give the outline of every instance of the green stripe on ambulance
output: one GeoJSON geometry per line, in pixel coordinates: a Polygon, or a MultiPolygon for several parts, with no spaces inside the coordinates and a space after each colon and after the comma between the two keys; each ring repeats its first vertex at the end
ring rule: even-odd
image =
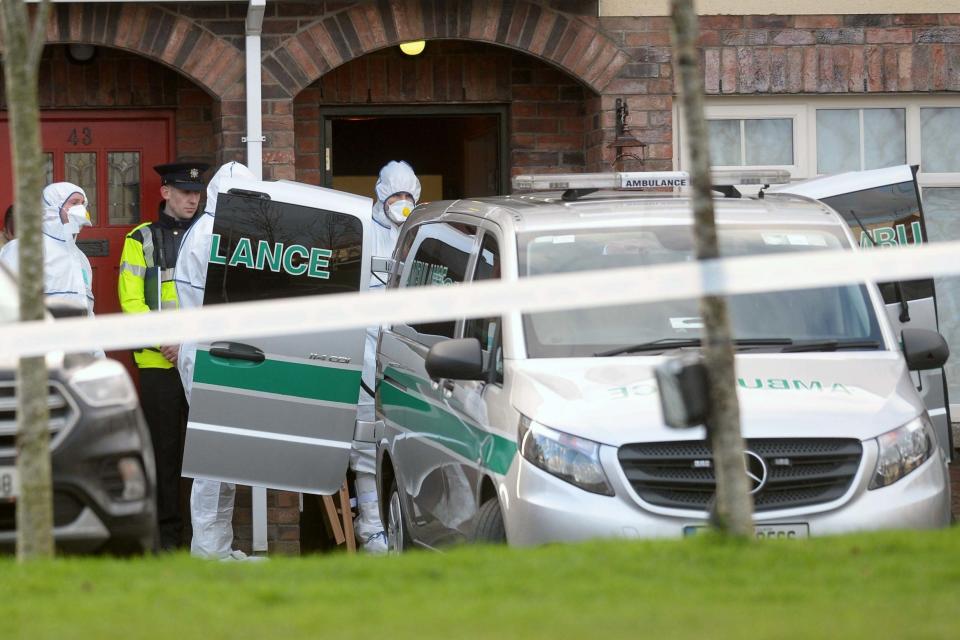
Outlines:
{"type": "Polygon", "coordinates": [[[357,405],[361,371],[320,365],[266,359],[262,363],[216,358],[205,350],[197,350],[194,383],[206,384],[322,401],[357,405]]]}

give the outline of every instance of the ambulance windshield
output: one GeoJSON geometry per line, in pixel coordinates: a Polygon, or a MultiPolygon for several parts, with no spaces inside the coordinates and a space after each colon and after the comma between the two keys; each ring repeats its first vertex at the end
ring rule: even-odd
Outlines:
{"type": "MultiPolygon", "coordinates": [[[[862,348],[882,348],[884,342],[865,286],[853,285],[794,291],[774,291],[728,297],[733,337],[757,349],[758,343],[791,344],[790,350],[803,343],[845,344],[862,348]]],[[[611,352],[634,345],[658,342],[664,345],[695,346],[702,334],[703,327],[697,298],[648,303],[530,314],[524,315],[524,327],[529,357],[582,357],[611,352]]],[[[695,260],[692,232],[687,224],[637,228],[579,229],[532,232],[519,238],[520,275],[527,276],[655,265],[695,260]]],[[[738,226],[718,229],[721,252],[725,257],[819,250],[843,250],[850,244],[839,228],[808,226],[798,227],[738,226]]]]}

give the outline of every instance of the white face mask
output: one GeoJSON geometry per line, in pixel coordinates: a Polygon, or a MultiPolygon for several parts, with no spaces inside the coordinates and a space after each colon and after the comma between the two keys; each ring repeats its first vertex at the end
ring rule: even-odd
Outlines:
{"type": "Polygon", "coordinates": [[[413,202],[404,199],[397,201],[390,205],[386,212],[391,221],[398,225],[402,224],[415,206],[413,202]]]}
{"type": "Polygon", "coordinates": [[[76,237],[79,233],[80,227],[78,223],[72,220],[62,224],[65,240],[69,243],[75,242],[76,237]]]}
{"type": "Polygon", "coordinates": [[[78,233],[80,227],[91,226],[89,214],[84,205],[80,204],[81,205],[74,205],[67,210],[68,222],[64,224],[75,224],[78,230],[73,233],[78,233]]]}

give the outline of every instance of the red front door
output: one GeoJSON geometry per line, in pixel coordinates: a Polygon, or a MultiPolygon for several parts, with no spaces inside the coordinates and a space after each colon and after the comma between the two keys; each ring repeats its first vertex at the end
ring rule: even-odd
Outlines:
{"type": "MultiPolygon", "coordinates": [[[[93,285],[96,314],[119,312],[117,281],[120,258],[125,236],[134,226],[157,219],[160,179],[151,167],[170,161],[173,156],[173,115],[169,112],[97,112],[75,111],[71,112],[41,112],[42,147],[46,157],[47,182],[67,181],[81,186],[87,194],[92,227],[83,228],[77,244],[88,256],[93,272],[93,285]]],[[[12,172],[9,151],[9,133],[6,113],[0,116],[0,151],[4,160],[0,164],[0,212],[13,202],[12,172]]],[[[119,358],[127,362],[129,355],[119,358]]]]}

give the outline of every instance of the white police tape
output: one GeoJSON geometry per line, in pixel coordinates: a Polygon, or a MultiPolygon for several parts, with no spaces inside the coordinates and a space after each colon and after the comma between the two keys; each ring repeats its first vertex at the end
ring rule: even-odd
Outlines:
{"type": "Polygon", "coordinates": [[[828,250],[596,271],[590,271],[439,287],[422,287],[388,291],[381,294],[350,293],[220,305],[205,308],[135,315],[117,314],[7,325],[0,334],[0,352],[7,358],[39,355],[56,351],[72,352],[123,349],[152,345],[289,335],[385,324],[422,322],[464,317],[484,317],[519,312],[538,312],[688,298],[709,294],[739,294],[773,290],[794,290],[844,284],[905,280],[960,274],[960,241],[916,247],[858,250],[828,250]]]}

